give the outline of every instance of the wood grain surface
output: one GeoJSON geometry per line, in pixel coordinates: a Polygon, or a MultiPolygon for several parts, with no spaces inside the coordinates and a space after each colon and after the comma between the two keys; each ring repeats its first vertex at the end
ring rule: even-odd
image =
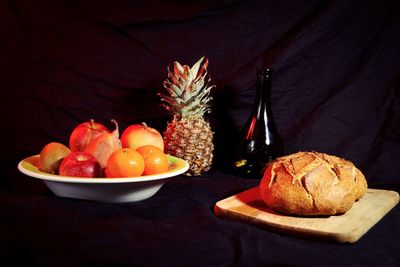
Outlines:
{"type": "Polygon", "coordinates": [[[351,209],[344,214],[332,216],[324,216],[302,217],[290,216],[278,213],[268,208],[261,199],[259,195],[259,188],[255,187],[238,194],[219,201],[215,204],[214,211],[217,216],[234,219],[253,224],[286,234],[290,234],[302,237],[324,240],[334,241],[342,243],[353,243],[357,241],[391,210],[399,201],[399,194],[394,191],[371,189],[368,188],[364,197],[355,203],[351,209]]]}

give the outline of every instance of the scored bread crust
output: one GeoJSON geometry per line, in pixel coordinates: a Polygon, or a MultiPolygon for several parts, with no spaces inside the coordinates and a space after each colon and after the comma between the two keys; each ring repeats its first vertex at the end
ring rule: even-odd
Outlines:
{"type": "Polygon", "coordinates": [[[356,201],[364,196],[367,188],[367,182],[361,171],[355,167],[353,163],[344,159],[334,156],[317,152],[300,152],[290,155],[278,158],[269,164],[260,183],[260,195],[266,205],[275,210],[283,213],[295,215],[332,215],[344,213],[349,210],[356,201]]]}

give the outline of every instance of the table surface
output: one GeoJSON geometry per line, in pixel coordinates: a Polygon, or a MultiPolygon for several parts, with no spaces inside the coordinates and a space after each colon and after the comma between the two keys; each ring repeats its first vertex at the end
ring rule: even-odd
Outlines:
{"type": "Polygon", "coordinates": [[[0,195],[0,261],[17,266],[25,264],[43,266],[370,266],[378,264],[382,266],[400,266],[400,229],[400,208],[396,206],[358,241],[352,244],[341,244],[301,238],[286,235],[239,221],[216,217],[213,209],[215,202],[253,187],[259,183],[255,180],[248,180],[218,171],[213,170],[204,175],[196,177],[178,176],[167,182],[154,197],[140,202],[120,204],[114,204],[56,197],[45,186],[40,180],[30,178],[16,172],[12,178],[19,187],[26,187],[21,191],[5,190],[0,195]]]}

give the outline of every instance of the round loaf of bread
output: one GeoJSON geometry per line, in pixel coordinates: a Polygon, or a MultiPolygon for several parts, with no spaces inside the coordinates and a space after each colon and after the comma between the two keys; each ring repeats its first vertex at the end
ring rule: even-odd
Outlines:
{"type": "Polygon", "coordinates": [[[317,152],[299,152],[291,155],[278,158],[269,164],[260,183],[260,194],[262,199],[268,207],[279,212],[287,214],[304,216],[311,215],[329,215],[342,214],[349,210],[356,201],[364,196],[367,188],[367,182],[361,171],[355,167],[353,163],[341,158],[317,152]]]}

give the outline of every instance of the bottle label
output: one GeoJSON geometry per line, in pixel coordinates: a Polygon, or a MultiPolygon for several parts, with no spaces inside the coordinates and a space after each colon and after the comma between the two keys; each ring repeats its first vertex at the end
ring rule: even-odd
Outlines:
{"type": "Polygon", "coordinates": [[[245,159],[241,159],[243,160],[239,160],[235,162],[235,166],[237,167],[241,167],[244,166],[247,162],[247,160],[245,159]]]}

